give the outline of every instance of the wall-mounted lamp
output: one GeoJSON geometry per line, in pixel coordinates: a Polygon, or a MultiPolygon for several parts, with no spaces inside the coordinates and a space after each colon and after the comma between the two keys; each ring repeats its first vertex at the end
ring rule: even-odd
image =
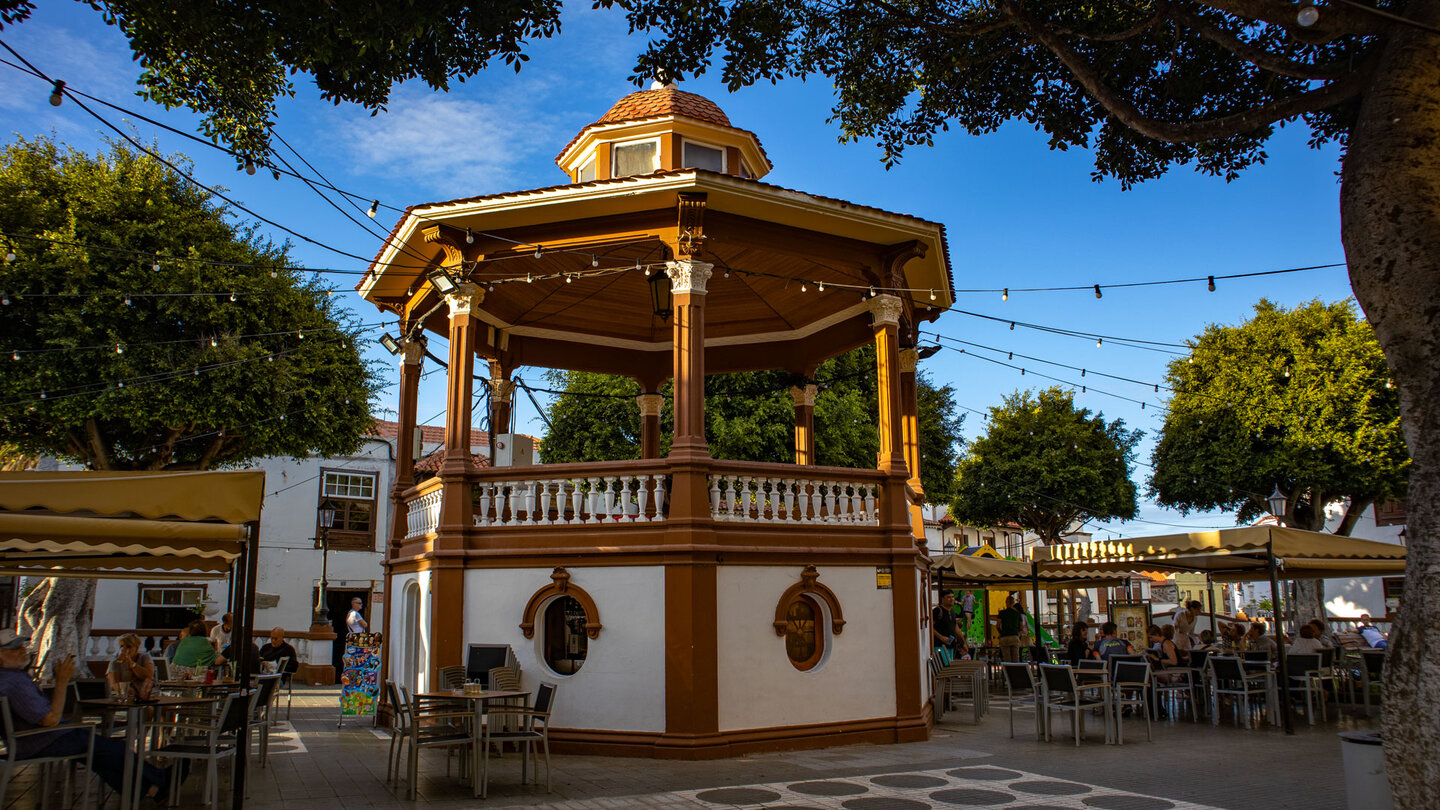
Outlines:
{"type": "Polygon", "coordinates": [[[450,295],[458,289],[458,284],[450,274],[443,269],[438,268],[427,273],[426,279],[439,294],[444,295],[450,295]]]}
{"type": "Polygon", "coordinates": [[[401,350],[401,346],[398,340],[388,333],[384,333],[379,339],[380,344],[392,355],[398,355],[401,350]]]}
{"type": "Polygon", "coordinates": [[[922,360],[930,358],[940,351],[942,347],[939,344],[927,346],[920,346],[916,348],[917,358],[922,360]]]}
{"type": "Polygon", "coordinates": [[[667,321],[673,311],[671,285],[669,275],[662,273],[657,273],[650,276],[648,280],[653,313],[663,321],[667,321]]]}

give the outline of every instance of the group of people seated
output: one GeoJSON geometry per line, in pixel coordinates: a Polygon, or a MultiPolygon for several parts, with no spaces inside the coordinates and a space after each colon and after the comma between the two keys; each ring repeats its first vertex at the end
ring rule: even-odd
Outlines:
{"type": "Polygon", "coordinates": [[[179,667],[191,672],[238,661],[240,655],[245,654],[252,672],[260,672],[264,662],[279,665],[280,659],[286,659],[283,671],[287,678],[299,669],[298,655],[294,647],[286,641],[283,628],[277,627],[271,630],[269,641],[262,647],[251,641],[247,649],[237,650],[232,639],[232,614],[225,613],[221,622],[207,630],[205,623],[198,619],[181,629],[177,640],[166,644],[166,639],[160,639],[164,657],[172,667],[179,667]]]}

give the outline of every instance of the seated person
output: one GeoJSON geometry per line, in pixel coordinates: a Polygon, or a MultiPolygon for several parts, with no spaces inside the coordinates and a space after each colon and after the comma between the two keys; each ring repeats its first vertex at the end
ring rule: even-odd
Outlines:
{"type": "Polygon", "coordinates": [[[1127,641],[1118,637],[1118,627],[1114,621],[1106,621],[1101,628],[1102,638],[1096,642],[1095,649],[1096,656],[1107,661],[1111,656],[1133,654],[1134,650],[1131,644],[1127,641]]]}
{"type": "Polygon", "coordinates": [[[162,656],[168,662],[172,663],[180,642],[188,635],[188,627],[180,629],[175,640],[163,645],[162,648],[162,656]]]}
{"type": "Polygon", "coordinates": [[[1201,648],[1210,648],[1215,646],[1215,635],[1213,631],[1207,628],[1200,632],[1200,644],[1201,648]]]}
{"type": "Polygon", "coordinates": [[[1166,629],[1173,635],[1173,625],[1167,625],[1163,628],[1152,623],[1147,629],[1147,638],[1151,646],[1144,652],[1152,665],[1152,669],[1157,671],[1155,675],[1156,680],[1167,681],[1182,679],[1182,673],[1165,673],[1158,670],[1180,666],[1178,649],[1172,638],[1167,636],[1166,629]]]}
{"type": "MultiPolygon", "coordinates": [[[[12,754],[19,760],[40,756],[59,756],[84,753],[91,744],[91,733],[74,728],[66,728],[62,715],[70,681],[76,669],[75,655],[68,656],[54,667],[55,684],[50,697],[46,697],[26,673],[30,663],[29,637],[16,634],[13,630],[4,629],[0,631],[0,695],[7,698],[16,731],[57,727],[53,733],[22,736],[18,739],[12,754]]],[[[127,753],[124,740],[96,735],[93,740],[92,771],[117,793],[122,792],[127,753]]],[[[143,794],[154,800],[154,805],[162,810],[168,807],[168,776],[158,768],[145,762],[141,776],[143,794]]]]}
{"type": "MultiPolygon", "coordinates": [[[[244,652],[249,672],[253,674],[260,674],[260,665],[261,659],[259,647],[252,641],[244,652]]],[[[214,660],[215,664],[220,665],[231,663],[236,663],[238,672],[240,663],[239,658],[240,651],[235,650],[235,643],[232,639],[231,644],[225,647],[222,651],[214,660]]]]}
{"type": "Polygon", "coordinates": [[[106,678],[112,694],[127,694],[133,686],[134,695],[142,699],[148,699],[154,683],[156,668],[150,655],[140,649],[141,641],[137,634],[126,634],[119,638],[119,650],[115,659],[111,662],[107,671],[106,678]]]}
{"type": "Polygon", "coordinates": [[[1278,647],[1274,639],[1266,633],[1266,624],[1258,621],[1251,624],[1244,636],[1247,651],[1267,653],[1273,659],[1278,653],[1278,647]]]}
{"type": "Polygon", "coordinates": [[[259,656],[262,661],[269,662],[277,662],[282,658],[288,659],[283,670],[286,682],[299,668],[298,654],[293,646],[286,641],[282,627],[276,627],[271,630],[269,640],[259,651],[259,656]]]}
{"type": "Polygon", "coordinates": [[[216,653],[207,635],[204,622],[197,619],[186,628],[185,637],[178,642],[172,662],[175,666],[196,669],[208,667],[215,661],[216,653]]]}
{"type": "Polygon", "coordinates": [[[1309,625],[1315,630],[1315,638],[1322,648],[1334,649],[1340,646],[1336,637],[1325,620],[1318,618],[1310,620],[1309,625]]]}
{"type": "Polygon", "coordinates": [[[1318,654],[1321,649],[1325,649],[1317,637],[1317,632],[1313,624],[1303,624],[1298,631],[1298,638],[1292,641],[1287,652],[1295,654],[1318,654]]]}
{"type": "Polygon", "coordinates": [[[1369,614],[1363,614],[1360,618],[1360,625],[1357,629],[1368,647],[1376,649],[1385,649],[1388,645],[1386,638],[1379,630],[1370,624],[1371,618],[1369,614]]]}
{"type": "Polygon", "coordinates": [[[1092,659],[1096,657],[1087,640],[1089,623],[1076,621],[1072,626],[1071,633],[1066,652],[1066,661],[1073,667],[1078,667],[1081,660],[1092,659]]]}

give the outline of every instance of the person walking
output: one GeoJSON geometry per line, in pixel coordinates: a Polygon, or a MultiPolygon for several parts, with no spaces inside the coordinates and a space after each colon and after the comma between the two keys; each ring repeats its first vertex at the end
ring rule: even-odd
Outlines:
{"type": "Polygon", "coordinates": [[[961,614],[963,618],[963,623],[960,629],[961,635],[968,637],[970,631],[973,625],[976,598],[973,591],[966,591],[961,601],[961,614]]]}
{"type": "Polygon", "coordinates": [[[999,626],[999,637],[998,642],[1002,655],[1002,659],[1006,662],[1018,662],[1020,658],[1019,653],[1021,645],[1020,637],[1023,620],[1023,614],[1015,608],[1016,601],[1014,595],[1008,595],[1005,601],[1005,607],[997,615],[999,626]]]}

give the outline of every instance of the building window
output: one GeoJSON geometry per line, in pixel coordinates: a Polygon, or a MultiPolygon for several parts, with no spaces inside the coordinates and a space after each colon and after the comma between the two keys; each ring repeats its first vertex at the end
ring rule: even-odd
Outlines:
{"type": "Polygon", "coordinates": [[[1377,527],[1396,525],[1405,525],[1407,517],[1406,501],[1391,501],[1377,503],[1374,507],[1375,522],[1377,527]]]}
{"type": "Polygon", "coordinates": [[[685,141],[683,147],[683,161],[685,167],[708,170],[723,173],[725,169],[725,152],[720,149],[696,143],[685,141]]]}
{"type": "Polygon", "coordinates": [[[176,631],[203,615],[196,612],[197,606],[203,608],[207,592],[206,586],[201,584],[142,584],[139,589],[139,603],[136,622],[139,629],[176,631]]]}
{"type": "Polygon", "coordinates": [[[622,177],[653,172],[657,170],[657,144],[654,140],[634,143],[616,145],[613,150],[614,177],[622,177]]]}
{"type": "Polygon", "coordinates": [[[321,531],[318,525],[318,509],[334,509],[333,525],[328,532],[328,544],[332,549],[373,551],[375,546],[377,504],[376,495],[377,474],[334,471],[323,471],[321,497],[317,512],[317,548],[321,531]]]}
{"type": "Polygon", "coordinates": [[[790,602],[786,612],[784,636],[787,654],[792,665],[800,671],[809,671],[819,662],[823,654],[824,636],[821,628],[822,612],[815,600],[805,595],[799,595],[790,602]]]}
{"type": "Polygon", "coordinates": [[[583,183],[595,180],[596,172],[595,160],[592,158],[577,171],[576,178],[576,183],[583,183]]]}
{"type": "Polygon", "coordinates": [[[560,596],[552,601],[545,609],[543,615],[544,636],[543,645],[544,659],[547,666],[558,675],[567,676],[572,675],[582,667],[587,656],[588,644],[586,611],[579,601],[569,596],[560,596]]]}

